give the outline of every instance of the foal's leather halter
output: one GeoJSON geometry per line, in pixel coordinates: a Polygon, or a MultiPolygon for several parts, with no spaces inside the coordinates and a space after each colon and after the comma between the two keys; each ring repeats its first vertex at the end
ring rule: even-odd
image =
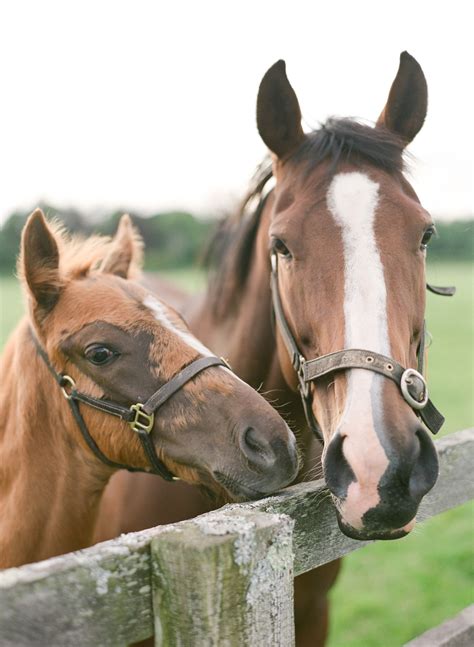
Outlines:
{"type": "MultiPolygon", "coordinates": [[[[434,434],[438,432],[445,420],[428,397],[428,388],[423,375],[425,343],[426,332],[424,323],[417,354],[418,362],[418,370],[411,368],[406,369],[393,359],[371,351],[360,349],[345,349],[307,361],[300,351],[286,319],[280,297],[278,282],[278,256],[276,252],[271,252],[271,286],[273,310],[275,319],[298,379],[298,387],[308,425],[314,434],[322,443],[324,442],[321,430],[312,409],[312,400],[309,387],[311,382],[333,372],[356,368],[374,371],[390,379],[396,383],[406,401],[434,434]]],[[[427,289],[439,295],[452,296],[456,289],[452,287],[441,288],[427,284],[427,289]]]]}
{"type": "Polygon", "coordinates": [[[38,341],[33,331],[30,331],[38,353],[43,360],[59,386],[71,409],[73,415],[84,439],[90,449],[102,462],[111,467],[127,470],[131,472],[144,472],[156,474],[169,481],[178,480],[166,467],[158,457],[153,443],[150,437],[153,428],[155,412],[189,381],[202,371],[213,366],[230,367],[224,359],[213,356],[203,357],[197,359],[183,369],[151,395],[145,403],[137,402],[128,408],[111,401],[92,397],[77,390],[73,379],[69,376],[62,373],[57,373],[50,362],[47,354],[38,341]],[[148,469],[133,467],[110,460],[100,449],[91,435],[80,412],[79,401],[94,408],[118,417],[128,423],[130,427],[138,436],[150,465],[148,469]]]}

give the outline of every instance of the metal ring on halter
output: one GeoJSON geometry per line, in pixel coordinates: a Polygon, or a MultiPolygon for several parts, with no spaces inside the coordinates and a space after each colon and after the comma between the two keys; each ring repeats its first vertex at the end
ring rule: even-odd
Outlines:
{"type": "Polygon", "coordinates": [[[422,375],[416,370],[412,368],[407,368],[401,376],[400,387],[404,398],[411,407],[418,410],[423,409],[426,405],[428,401],[428,387],[422,375]],[[409,386],[413,384],[413,378],[416,378],[420,380],[423,385],[423,396],[422,400],[418,400],[413,397],[409,391],[409,386]]]}
{"type": "Polygon", "coordinates": [[[75,382],[70,376],[66,375],[61,375],[61,383],[60,387],[63,394],[66,399],[69,400],[71,399],[71,395],[66,389],[66,385],[68,385],[71,389],[71,390],[75,388],[75,382]]]}

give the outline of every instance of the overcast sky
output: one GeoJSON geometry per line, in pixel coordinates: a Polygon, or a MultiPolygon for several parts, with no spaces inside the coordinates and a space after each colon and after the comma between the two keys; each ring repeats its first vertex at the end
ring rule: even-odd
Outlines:
{"type": "Polygon", "coordinates": [[[0,131],[0,222],[15,208],[32,208],[41,200],[61,207],[76,206],[91,213],[112,208],[139,210],[149,213],[174,207],[214,214],[240,195],[265,150],[255,127],[255,102],[259,82],[266,69],[279,58],[286,58],[288,75],[299,98],[306,124],[313,127],[332,114],[376,119],[381,111],[398,66],[399,53],[406,48],[421,64],[429,83],[429,111],[425,126],[410,148],[416,158],[411,179],[424,205],[438,218],[451,218],[473,214],[473,145],[472,18],[467,3],[461,0],[439,3],[398,0],[395,4],[364,0],[345,2],[256,1],[249,2],[112,0],[50,1],[3,0],[0,11],[0,77],[2,93],[0,131]]]}

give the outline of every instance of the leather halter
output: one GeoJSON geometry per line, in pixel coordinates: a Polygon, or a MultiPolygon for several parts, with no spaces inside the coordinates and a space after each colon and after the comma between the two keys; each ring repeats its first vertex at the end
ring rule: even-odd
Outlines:
{"type": "Polygon", "coordinates": [[[178,391],[198,374],[204,370],[213,366],[222,366],[230,368],[224,359],[212,356],[198,358],[188,365],[150,396],[145,403],[137,402],[128,408],[114,402],[107,400],[95,398],[77,390],[73,379],[69,376],[62,373],[57,373],[50,362],[47,354],[38,341],[35,335],[31,330],[32,337],[38,353],[43,360],[59,386],[70,407],[75,420],[87,445],[95,455],[108,466],[133,472],[144,472],[156,474],[169,481],[178,480],[166,467],[157,455],[155,447],[150,437],[153,428],[155,412],[162,406],[178,391]],[[129,424],[130,428],[137,434],[151,468],[140,468],[128,466],[111,460],[102,452],[91,435],[80,412],[79,401],[101,411],[118,417],[129,424]]]}
{"type": "MultiPolygon", "coordinates": [[[[321,429],[312,410],[312,401],[309,384],[325,375],[338,371],[356,368],[374,371],[394,381],[400,389],[405,400],[435,435],[443,424],[445,419],[428,397],[428,388],[423,375],[426,330],[424,322],[419,346],[417,351],[418,369],[405,368],[391,358],[371,351],[360,349],[346,349],[309,360],[302,355],[286,319],[280,297],[278,281],[278,256],[276,252],[271,252],[271,287],[273,311],[275,319],[291,361],[298,378],[298,386],[307,422],[314,435],[324,444],[321,429]]],[[[451,296],[456,292],[454,287],[441,288],[427,284],[427,289],[436,294],[447,296],[451,296]]]]}

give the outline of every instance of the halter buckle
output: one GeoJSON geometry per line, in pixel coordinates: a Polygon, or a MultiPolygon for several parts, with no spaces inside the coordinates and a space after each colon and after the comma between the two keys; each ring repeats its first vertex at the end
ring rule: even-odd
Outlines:
{"type": "Polygon", "coordinates": [[[310,385],[305,379],[305,373],[304,369],[306,361],[304,357],[300,354],[299,356],[295,355],[295,359],[297,356],[297,363],[293,365],[296,370],[299,382],[299,387],[300,391],[304,398],[308,398],[309,393],[310,385]]]}
{"type": "Polygon", "coordinates": [[[402,374],[400,383],[400,387],[404,398],[413,409],[419,410],[424,408],[428,401],[428,387],[422,375],[416,370],[412,368],[408,368],[402,374]],[[422,398],[418,400],[409,392],[409,388],[414,382],[413,378],[420,380],[423,386],[422,398]]]}
{"type": "Polygon", "coordinates": [[[149,434],[153,428],[154,420],[154,413],[148,414],[143,411],[143,403],[137,403],[130,406],[130,411],[134,414],[135,418],[128,423],[134,432],[140,432],[144,431],[149,434]]]}

